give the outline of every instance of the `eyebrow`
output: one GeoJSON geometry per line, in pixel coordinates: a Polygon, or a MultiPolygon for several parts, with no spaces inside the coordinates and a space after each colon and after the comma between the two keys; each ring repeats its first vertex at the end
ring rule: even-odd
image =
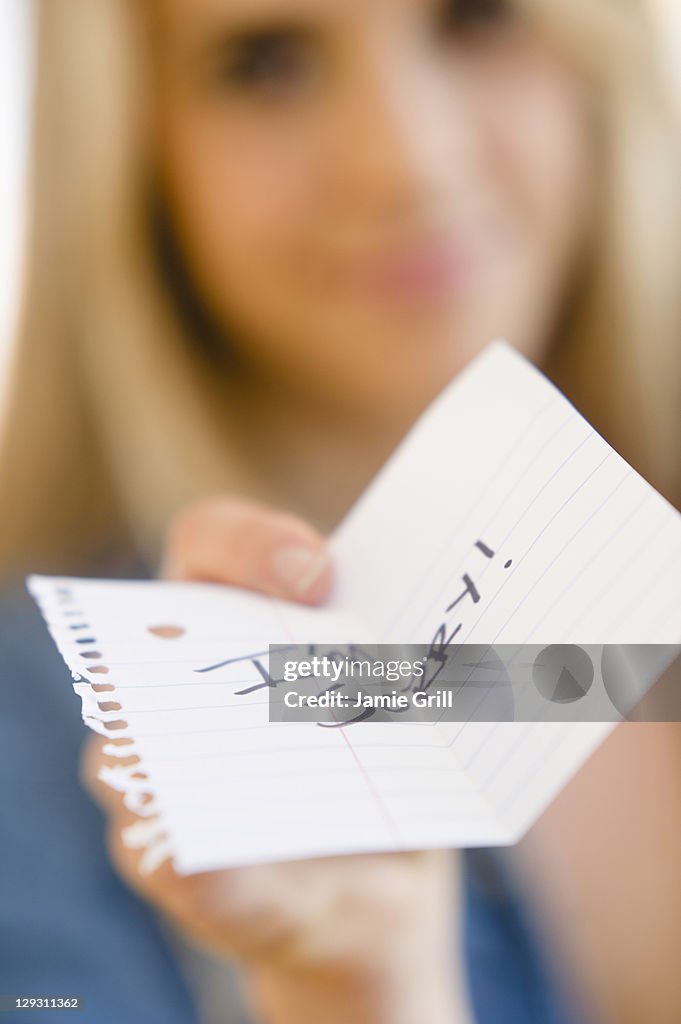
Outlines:
{"type": "Polygon", "coordinates": [[[304,35],[309,36],[314,34],[314,29],[302,20],[295,20],[290,18],[264,19],[254,20],[240,19],[237,24],[207,30],[191,44],[195,53],[202,52],[203,55],[221,51],[226,48],[244,42],[255,41],[281,35],[304,35]]]}

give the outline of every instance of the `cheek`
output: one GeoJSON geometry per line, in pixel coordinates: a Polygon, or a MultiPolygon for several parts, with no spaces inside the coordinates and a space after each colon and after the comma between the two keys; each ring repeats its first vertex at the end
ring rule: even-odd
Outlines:
{"type": "Polygon", "coordinates": [[[315,177],[310,154],[287,133],[272,125],[259,130],[236,121],[219,123],[218,116],[204,117],[188,116],[177,119],[163,139],[165,176],[177,225],[194,271],[213,297],[221,296],[220,306],[230,306],[224,290],[240,293],[260,287],[278,265],[294,264],[304,247],[306,233],[315,221],[312,183],[315,177]]]}
{"type": "Polygon", "coordinates": [[[537,257],[546,260],[548,266],[566,262],[579,246],[587,228],[591,212],[594,170],[587,87],[568,69],[549,57],[529,55],[524,65],[505,77],[505,85],[490,105],[491,135],[494,141],[496,172],[524,227],[525,241],[537,246],[537,257]]]}

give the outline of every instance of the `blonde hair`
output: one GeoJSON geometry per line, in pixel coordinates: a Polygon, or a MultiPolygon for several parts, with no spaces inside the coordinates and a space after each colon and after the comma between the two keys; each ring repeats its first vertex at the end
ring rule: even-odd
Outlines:
{"type": "MultiPolygon", "coordinates": [[[[3,570],[52,569],[73,571],[105,552],[112,540],[155,556],[164,527],[177,509],[199,495],[231,488],[249,475],[231,444],[219,369],[181,323],[154,253],[149,230],[149,156],[145,148],[147,109],[143,34],[126,0],[41,0],[28,277],[0,454],[0,566],[3,570]]],[[[681,145],[671,93],[661,75],[653,25],[646,0],[521,0],[523,6],[580,62],[600,99],[604,173],[599,232],[587,280],[582,282],[546,368],[605,436],[673,501],[679,495],[678,416],[681,381],[681,289],[681,145]]],[[[248,490],[257,496],[257,481],[248,490]]]]}

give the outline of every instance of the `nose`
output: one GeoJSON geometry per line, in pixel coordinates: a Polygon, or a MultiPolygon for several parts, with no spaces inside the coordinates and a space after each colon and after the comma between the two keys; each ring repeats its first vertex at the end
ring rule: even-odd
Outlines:
{"type": "Polygon", "coordinates": [[[466,162],[466,151],[472,139],[470,116],[466,109],[465,95],[451,70],[439,65],[433,57],[420,52],[412,42],[399,48],[383,48],[356,60],[355,71],[347,85],[336,127],[335,180],[346,201],[354,210],[368,214],[376,228],[382,222],[402,230],[412,222],[420,224],[440,219],[443,207],[449,204],[466,162]]]}

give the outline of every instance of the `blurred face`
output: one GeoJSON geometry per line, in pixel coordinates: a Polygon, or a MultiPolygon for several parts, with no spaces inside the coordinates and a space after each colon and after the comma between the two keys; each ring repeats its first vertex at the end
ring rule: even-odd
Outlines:
{"type": "Polygon", "coordinates": [[[290,397],[329,409],[349,403],[389,416],[412,415],[486,342],[501,334],[535,358],[547,345],[585,239],[590,203],[591,156],[585,89],[571,66],[502,0],[155,0],[153,46],[156,92],[158,163],[176,233],[197,291],[245,359],[253,380],[267,381],[290,397]]]}

